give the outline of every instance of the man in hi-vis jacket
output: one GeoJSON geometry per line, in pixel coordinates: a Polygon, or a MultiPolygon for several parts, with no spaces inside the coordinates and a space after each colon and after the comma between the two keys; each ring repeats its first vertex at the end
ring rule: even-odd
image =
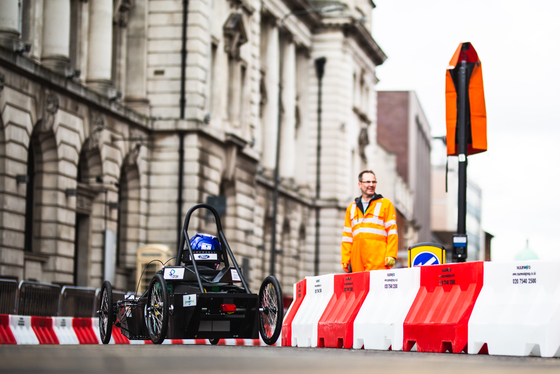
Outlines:
{"type": "Polygon", "coordinates": [[[345,223],[343,231],[341,251],[341,263],[345,272],[356,272],[392,268],[396,262],[398,247],[398,238],[395,209],[391,201],[379,194],[375,193],[377,182],[374,172],[370,170],[364,170],[358,176],[358,185],[362,193],[346,210],[345,223]]]}

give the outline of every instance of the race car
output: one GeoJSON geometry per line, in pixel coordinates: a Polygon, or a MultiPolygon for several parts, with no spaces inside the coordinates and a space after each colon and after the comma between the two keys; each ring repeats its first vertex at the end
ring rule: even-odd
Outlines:
{"type": "Polygon", "coordinates": [[[280,333],[283,317],[283,307],[282,290],[276,278],[272,275],[265,278],[261,285],[258,295],[251,292],[228,243],[224,235],[219,215],[213,207],[207,204],[197,204],[189,210],[184,221],[174,266],[163,264],[163,268],[154,275],[146,292],[139,296],[135,294],[126,297],[122,300],[113,301],[112,287],[109,281],[104,281],[101,288],[98,312],[100,336],[103,343],[108,344],[111,338],[113,325],[121,328],[121,334],[131,340],[150,340],[155,344],[160,344],[166,339],[209,339],[212,344],[218,344],[220,339],[231,338],[258,339],[259,333],[266,344],[271,345],[277,341],[280,333]],[[217,236],[199,233],[189,239],[188,232],[189,223],[193,213],[200,208],[205,208],[213,214],[217,228],[217,236]]]}

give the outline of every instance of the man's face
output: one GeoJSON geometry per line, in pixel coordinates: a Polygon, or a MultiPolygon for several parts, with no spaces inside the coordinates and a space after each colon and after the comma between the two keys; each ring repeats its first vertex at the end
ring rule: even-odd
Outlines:
{"type": "Polygon", "coordinates": [[[359,187],[362,192],[362,197],[372,198],[375,193],[376,185],[377,183],[376,178],[373,174],[369,173],[366,173],[362,175],[361,181],[359,181],[359,187]]]}

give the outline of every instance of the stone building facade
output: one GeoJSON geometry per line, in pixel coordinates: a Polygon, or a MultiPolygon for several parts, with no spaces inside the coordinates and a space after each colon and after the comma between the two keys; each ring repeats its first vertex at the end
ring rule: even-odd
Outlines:
{"type": "MultiPolygon", "coordinates": [[[[116,289],[135,290],[137,248],[154,242],[176,249],[183,219],[192,205],[220,196],[226,207],[222,219],[226,236],[253,289],[271,272],[271,236],[275,233],[275,273],[288,294],[292,283],[307,275],[340,271],[340,239],[346,205],[357,192],[355,177],[362,168],[375,168],[376,134],[376,67],[387,58],[371,36],[372,0],[311,1],[297,0],[11,0],[0,2],[0,277],[99,288],[103,279],[110,279],[116,289]],[[323,75],[317,73],[324,62],[323,75]]],[[[197,211],[189,227],[190,236],[196,232],[215,233],[215,224],[197,211]]]]}
{"type": "Polygon", "coordinates": [[[430,127],[415,91],[378,91],[378,108],[377,129],[379,148],[395,156],[396,168],[390,170],[396,170],[396,183],[392,184],[401,188],[406,194],[395,195],[395,204],[397,209],[399,234],[399,265],[407,266],[408,246],[422,242],[432,242],[431,213],[431,140],[430,127]]]}

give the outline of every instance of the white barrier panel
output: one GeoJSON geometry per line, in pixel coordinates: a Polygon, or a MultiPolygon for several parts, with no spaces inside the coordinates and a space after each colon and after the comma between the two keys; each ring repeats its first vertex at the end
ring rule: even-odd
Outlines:
{"type": "Polygon", "coordinates": [[[306,295],[299,309],[292,322],[292,346],[307,347],[317,347],[317,335],[318,323],[326,307],[333,295],[334,291],[334,274],[312,277],[306,277],[307,283],[307,290],[306,295]]]}
{"type": "MultiPolygon", "coordinates": [[[[103,344],[102,341],[100,333],[99,324],[99,318],[92,317],[92,328],[97,339],[99,343],[99,344],[103,344]]],[[[115,344],[115,341],[112,335],[109,342],[109,344],[115,344]]]]}
{"type": "Polygon", "coordinates": [[[468,353],[475,354],[486,351],[492,355],[510,355],[517,356],[540,355],[544,357],[558,356],[560,344],[560,261],[536,261],[498,262],[484,262],[484,284],[471,315],[468,326],[468,353]]]}
{"type": "Polygon", "coordinates": [[[368,349],[386,350],[390,348],[394,350],[403,350],[403,324],[407,314],[418,292],[420,285],[420,267],[386,270],[370,271],[370,290],[354,322],[354,328],[353,349],[359,349],[363,348],[368,349]]]}
{"type": "Polygon", "coordinates": [[[53,317],[53,329],[61,345],[66,344],[79,344],[79,341],[75,332],[72,326],[72,317],[53,317]]]}
{"type": "Polygon", "coordinates": [[[32,328],[31,323],[31,316],[9,315],[9,322],[13,335],[16,340],[17,344],[39,344],[38,338],[36,337],[35,333],[32,328]]]}

